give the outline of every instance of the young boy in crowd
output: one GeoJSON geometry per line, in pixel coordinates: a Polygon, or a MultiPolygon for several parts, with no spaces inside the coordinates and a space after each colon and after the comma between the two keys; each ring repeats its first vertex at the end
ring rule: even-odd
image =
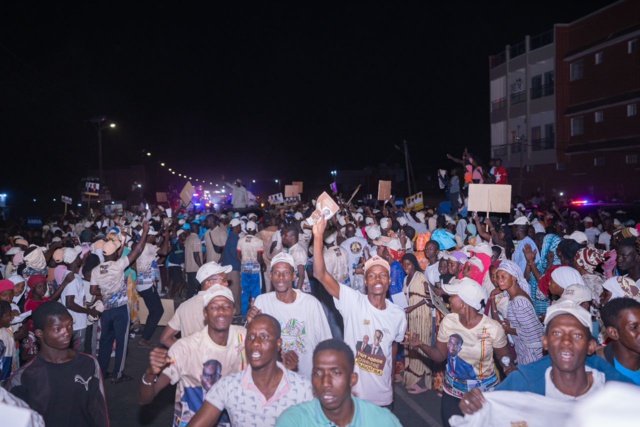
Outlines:
{"type": "Polygon", "coordinates": [[[601,317],[607,332],[607,336],[611,338],[611,342],[605,347],[597,349],[596,354],[608,361],[620,373],[633,381],[636,385],[640,385],[640,303],[632,298],[616,298],[608,302],[601,310],[601,317]]]}
{"type": "Polygon", "coordinates": [[[12,332],[10,330],[10,326],[13,315],[12,314],[11,306],[8,302],[0,300],[0,381],[6,380],[10,376],[12,369],[12,364],[15,351],[15,343],[12,332]]]}
{"type": "Polygon", "coordinates": [[[73,318],[62,304],[55,302],[46,302],[39,306],[32,315],[34,329],[40,348],[38,355],[33,361],[15,372],[8,381],[7,389],[17,397],[23,400],[33,409],[43,416],[47,427],[66,426],[72,424],[76,426],[109,426],[109,421],[101,372],[97,360],[91,356],[77,352],[70,347],[73,336],[73,318]]]}

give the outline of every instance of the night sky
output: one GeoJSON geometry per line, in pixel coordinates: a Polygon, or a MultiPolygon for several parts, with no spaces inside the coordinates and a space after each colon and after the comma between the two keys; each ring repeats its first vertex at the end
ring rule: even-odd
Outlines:
{"type": "Polygon", "coordinates": [[[354,169],[383,162],[403,164],[403,155],[392,147],[408,139],[415,174],[434,173],[438,166],[451,166],[443,156],[448,152],[458,155],[465,145],[485,158],[489,155],[488,57],[525,38],[552,28],[554,22],[569,22],[613,2],[609,1],[375,2],[208,2],[196,7],[174,2],[80,3],[74,6],[13,1],[0,6],[0,138],[2,145],[0,191],[28,198],[48,192],[74,188],[89,168],[97,168],[97,134],[86,119],[105,113],[118,127],[103,133],[105,168],[140,163],[143,148],[154,155],[146,163],[164,161],[179,170],[214,181],[222,176],[264,179],[307,180],[325,176],[329,183],[331,169],[354,169]]]}

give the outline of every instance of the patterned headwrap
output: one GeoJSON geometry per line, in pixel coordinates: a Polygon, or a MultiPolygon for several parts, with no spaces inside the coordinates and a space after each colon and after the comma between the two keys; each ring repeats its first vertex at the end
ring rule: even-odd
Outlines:
{"type": "Polygon", "coordinates": [[[603,283],[603,288],[611,292],[611,299],[628,297],[640,302],[640,290],[634,280],[626,276],[615,276],[610,278],[603,283]]]}
{"type": "Polygon", "coordinates": [[[519,286],[530,296],[531,294],[530,286],[526,279],[525,279],[521,269],[515,262],[508,260],[503,260],[498,268],[498,269],[506,272],[512,276],[516,279],[519,286]]]}
{"type": "Polygon", "coordinates": [[[594,271],[597,267],[599,265],[605,261],[609,254],[603,250],[586,247],[579,250],[576,254],[575,258],[576,264],[585,270],[589,273],[594,273],[594,271]]]}

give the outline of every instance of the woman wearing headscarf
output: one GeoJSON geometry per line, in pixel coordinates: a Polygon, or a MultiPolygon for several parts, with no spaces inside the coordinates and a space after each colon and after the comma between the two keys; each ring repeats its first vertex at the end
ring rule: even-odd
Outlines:
{"type": "Polygon", "coordinates": [[[544,333],[544,329],[535,312],[531,297],[524,291],[530,288],[523,276],[519,266],[511,261],[503,261],[495,274],[499,291],[505,292],[510,296],[507,311],[507,319],[500,319],[494,294],[491,298],[491,317],[500,322],[506,333],[512,337],[517,355],[516,364],[523,365],[534,362],[542,358],[542,344],[541,340],[544,333]]]}
{"type": "MultiPolygon", "coordinates": [[[[427,280],[414,254],[405,254],[402,259],[402,266],[406,275],[403,289],[409,305],[405,310],[408,318],[408,327],[417,332],[421,342],[432,343],[432,311],[425,301],[428,296],[426,290],[427,280]]],[[[408,392],[412,394],[420,394],[432,388],[431,368],[427,366],[427,362],[417,349],[410,349],[406,352],[404,375],[404,385],[408,388],[408,392]]]]}
{"type": "Polygon", "coordinates": [[[535,250],[527,245],[524,249],[524,253],[527,261],[527,266],[524,275],[530,286],[530,293],[535,310],[537,315],[544,315],[550,303],[549,298],[540,288],[539,283],[550,267],[560,265],[561,261],[556,252],[556,250],[562,239],[558,236],[554,234],[549,234],[544,237],[540,254],[539,260],[535,263],[535,250]]]}
{"type": "Polygon", "coordinates": [[[585,283],[591,291],[595,299],[601,294],[603,289],[602,286],[605,280],[604,276],[595,272],[596,268],[603,263],[609,255],[609,253],[603,250],[586,247],[579,250],[576,254],[574,261],[575,268],[577,269],[582,276],[585,283]]]}
{"type": "Polygon", "coordinates": [[[486,295],[480,284],[467,277],[448,285],[443,285],[443,290],[450,295],[451,312],[444,317],[433,346],[420,340],[416,331],[408,329],[408,346],[420,350],[434,362],[447,362],[443,396],[441,400],[442,425],[449,426],[450,416],[462,414],[459,408],[460,399],[472,387],[480,386],[483,390],[492,391],[499,382],[495,368],[494,355],[500,360],[510,355],[504,330],[499,323],[480,312],[486,295]]]}
{"type": "Polygon", "coordinates": [[[600,296],[600,305],[603,306],[612,299],[628,297],[640,302],[640,290],[634,280],[626,276],[615,276],[608,279],[602,284],[603,290],[602,294],[600,296]]]}
{"type": "Polygon", "coordinates": [[[567,266],[561,266],[554,270],[551,275],[551,279],[549,289],[550,294],[560,297],[566,288],[572,285],[580,285],[586,288],[586,285],[580,273],[574,268],[567,266]]]}

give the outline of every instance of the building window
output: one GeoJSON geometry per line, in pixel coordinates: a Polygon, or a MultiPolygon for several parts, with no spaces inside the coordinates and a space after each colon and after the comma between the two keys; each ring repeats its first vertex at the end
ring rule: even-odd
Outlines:
{"type": "Polygon", "coordinates": [[[584,63],[582,59],[571,64],[570,65],[570,80],[573,81],[578,80],[583,78],[584,67],[584,63]]]}
{"type": "Polygon", "coordinates": [[[597,111],[594,113],[595,123],[601,123],[603,120],[603,111],[597,111]]]}
{"type": "Polygon", "coordinates": [[[571,119],[571,136],[583,135],[583,118],[581,115],[580,117],[576,117],[571,119]]]}
{"type": "Polygon", "coordinates": [[[604,55],[603,52],[597,52],[595,55],[595,64],[597,65],[603,63],[604,59],[604,55]]]}
{"type": "Polygon", "coordinates": [[[627,117],[629,117],[637,115],[637,104],[635,103],[631,104],[628,104],[627,107],[627,117]]]}
{"type": "Polygon", "coordinates": [[[629,154],[631,155],[626,155],[625,158],[626,164],[637,164],[638,162],[638,155],[636,154],[629,154]]]}
{"type": "Polygon", "coordinates": [[[603,157],[599,157],[601,158],[594,158],[594,165],[597,166],[604,166],[605,164],[605,158],[603,157]]]}
{"type": "Polygon", "coordinates": [[[633,39],[633,40],[628,41],[627,48],[628,54],[632,54],[632,53],[636,52],[637,48],[637,39],[633,39]]]}

